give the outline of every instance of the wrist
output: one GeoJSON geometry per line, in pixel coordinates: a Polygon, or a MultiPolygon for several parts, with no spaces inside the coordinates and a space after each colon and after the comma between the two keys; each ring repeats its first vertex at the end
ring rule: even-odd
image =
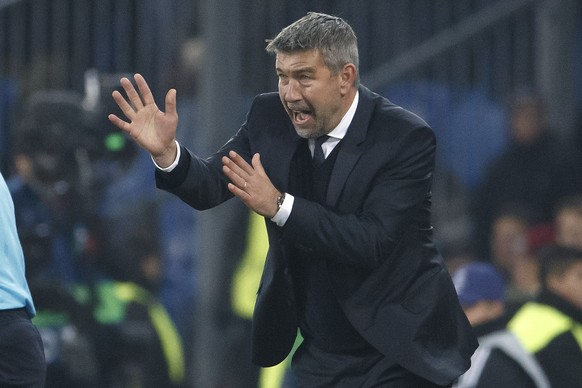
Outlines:
{"type": "Polygon", "coordinates": [[[164,158],[160,157],[156,158],[152,155],[150,155],[151,158],[156,167],[162,171],[169,172],[173,170],[177,165],[179,161],[181,152],[180,151],[180,146],[176,139],[174,142],[175,146],[175,154],[172,160],[168,161],[164,158]]]}
{"type": "Polygon", "coordinates": [[[281,193],[277,198],[282,197],[279,201],[281,204],[276,214],[272,217],[271,216],[271,221],[275,222],[279,226],[281,227],[285,225],[291,213],[294,203],[294,199],[293,195],[286,193],[281,193]]]}
{"type": "Polygon", "coordinates": [[[178,149],[179,145],[175,139],[168,148],[162,153],[158,155],[151,155],[152,159],[159,168],[164,169],[169,167],[177,162],[178,154],[178,149]]]}

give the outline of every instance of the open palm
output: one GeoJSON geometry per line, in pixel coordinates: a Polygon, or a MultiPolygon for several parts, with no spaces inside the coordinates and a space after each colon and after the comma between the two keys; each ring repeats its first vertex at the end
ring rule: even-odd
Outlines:
{"type": "Polygon", "coordinates": [[[175,140],[178,117],[176,109],[176,90],[172,89],[168,91],[165,101],[165,112],[161,111],[156,104],[150,89],[145,80],[139,73],[133,76],[139,90],[135,89],[130,80],[124,77],[120,82],[127,95],[127,101],[118,90],[111,95],[123,113],[129,121],[125,121],[113,114],[108,115],[109,120],[115,125],[134,139],[138,144],[152,155],[156,160],[169,165],[175,156],[175,140]]]}

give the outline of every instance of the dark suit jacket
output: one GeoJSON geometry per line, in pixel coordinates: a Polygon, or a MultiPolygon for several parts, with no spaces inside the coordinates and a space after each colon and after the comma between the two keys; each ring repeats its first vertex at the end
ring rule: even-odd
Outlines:
{"type": "MultiPolygon", "coordinates": [[[[266,221],[270,245],[258,293],[253,320],[253,361],[262,367],[280,363],[289,352],[296,336],[297,320],[291,277],[287,263],[293,260],[290,247],[309,251],[326,261],[334,290],[347,317],[364,338],[387,357],[416,374],[440,384],[447,384],[468,369],[471,355],[477,345],[467,320],[458,303],[454,287],[432,240],[431,213],[431,185],[436,144],[433,132],[422,119],[361,86],[357,110],[339,151],[329,183],[326,204],[322,205],[296,197],[290,217],[282,229],[270,221],[266,221]]],[[[233,149],[248,160],[257,151],[272,183],[281,191],[287,191],[290,163],[300,141],[276,93],[257,95],[242,127],[218,152],[207,159],[197,158],[184,148],[177,168],[170,173],[156,172],[158,187],[173,193],[195,208],[202,209],[213,207],[232,197],[222,171],[221,156],[233,149]]]]}

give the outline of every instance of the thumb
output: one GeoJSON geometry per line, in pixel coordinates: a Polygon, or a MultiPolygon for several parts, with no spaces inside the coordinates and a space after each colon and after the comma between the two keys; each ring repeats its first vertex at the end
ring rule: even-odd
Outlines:
{"type": "Polygon", "coordinates": [[[177,93],[176,89],[171,88],[166,95],[165,100],[165,113],[170,115],[177,116],[177,110],[176,105],[177,97],[177,93]]]}

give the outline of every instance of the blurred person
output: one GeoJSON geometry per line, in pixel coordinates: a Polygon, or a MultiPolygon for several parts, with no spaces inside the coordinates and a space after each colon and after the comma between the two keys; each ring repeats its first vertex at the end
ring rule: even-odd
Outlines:
{"type": "Polygon", "coordinates": [[[14,205],[3,175],[0,174],[0,287],[0,387],[44,387],[46,368],[42,339],[36,327],[32,324],[31,319],[36,313],[35,308],[25,275],[25,262],[17,231],[14,210],[14,205]]]}
{"type": "Polygon", "coordinates": [[[557,204],[554,220],[554,226],[555,242],[560,245],[576,247],[582,249],[582,194],[565,197],[557,204]]]}
{"type": "Polygon", "coordinates": [[[523,348],[515,336],[505,329],[510,316],[506,308],[505,289],[505,280],[497,268],[490,263],[475,261],[463,265],[452,275],[459,299],[479,341],[479,347],[473,355],[471,361],[471,368],[454,384],[455,388],[474,388],[527,387],[550,388],[548,381],[536,360],[527,352],[523,348]]]}
{"type": "Polygon", "coordinates": [[[88,282],[93,275],[93,265],[98,261],[100,245],[98,234],[98,222],[90,210],[91,199],[86,196],[83,176],[84,161],[76,158],[85,152],[86,133],[82,127],[83,116],[78,95],[62,92],[44,92],[32,96],[25,106],[25,114],[14,134],[14,145],[11,155],[14,173],[7,182],[14,202],[17,229],[20,236],[27,267],[27,276],[31,292],[35,299],[36,315],[33,321],[40,333],[44,345],[46,366],[46,387],[98,387],[99,369],[95,361],[94,337],[95,322],[92,318],[90,307],[85,306],[76,299],[71,287],[81,282],[88,282]]]}
{"type": "Polygon", "coordinates": [[[508,304],[515,306],[532,299],[539,290],[539,264],[536,256],[531,253],[529,235],[531,227],[531,214],[527,208],[516,204],[504,206],[493,218],[491,228],[491,253],[490,260],[502,273],[507,280],[506,295],[508,304]]]}
{"type": "Polygon", "coordinates": [[[530,208],[532,224],[546,223],[552,220],[554,207],[559,199],[566,195],[580,191],[580,185],[576,178],[572,155],[568,150],[547,126],[545,120],[545,107],[543,101],[535,92],[528,90],[519,90],[514,95],[509,106],[509,132],[510,146],[488,165],[484,181],[475,194],[473,204],[473,214],[475,225],[475,240],[479,254],[484,258],[489,256],[491,229],[494,215],[507,205],[516,203],[530,208]]]}
{"type": "Polygon", "coordinates": [[[127,118],[127,122],[112,114],[108,118],[150,153],[156,165],[157,186],[175,194],[196,209],[211,208],[235,196],[265,219],[270,244],[253,315],[252,351],[254,363],[263,366],[277,365],[287,357],[295,341],[298,327],[305,338],[293,356],[292,369],[301,386],[405,386],[426,387],[447,386],[469,367],[469,359],[477,344],[456,297],[454,286],[433,241],[430,220],[430,190],[434,165],[435,141],[433,132],[424,121],[359,84],[357,42],[351,27],[341,18],[312,12],[281,31],[267,46],[267,52],[274,52],[280,92],[257,96],[241,129],[216,153],[204,160],[176,142],[176,91],[172,88],[166,96],[166,113],[160,111],[143,76],[136,74],[137,91],[127,77],[120,80],[129,100],[116,91],[113,96],[127,118]]]}
{"type": "Polygon", "coordinates": [[[494,322],[499,329],[505,326],[504,322],[499,323],[499,319],[504,317],[505,311],[505,280],[497,268],[491,264],[484,262],[474,261],[461,265],[457,270],[452,277],[459,300],[467,317],[473,328],[478,334],[482,334],[477,328],[482,324],[494,322]]]}
{"type": "Polygon", "coordinates": [[[44,346],[46,368],[45,387],[99,387],[99,368],[96,361],[93,335],[95,326],[90,307],[85,306],[76,299],[71,287],[80,282],[86,282],[92,275],[92,267],[98,254],[99,246],[96,230],[97,220],[89,214],[90,200],[85,196],[81,181],[82,167],[76,158],[78,150],[83,149],[84,131],[79,129],[82,119],[78,100],[65,93],[34,95],[26,105],[26,116],[16,128],[11,156],[14,172],[7,183],[13,199],[16,224],[25,258],[28,283],[35,300],[36,313],[33,322],[38,329],[44,346]],[[54,96],[53,104],[45,105],[54,96]]]}
{"type": "Polygon", "coordinates": [[[63,91],[46,91],[36,93],[27,100],[19,125],[15,129],[11,157],[15,173],[7,180],[15,206],[17,227],[22,241],[31,283],[35,282],[37,277],[68,283],[80,281],[84,278],[98,253],[97,232],[99,222],[93,209],[94,191],[89,190],[90,154],[94,154],[95,136],[85,123],[81,99],[76,93],[63,91]]]}
{"type": "Polygon", "coordinates": [[[163,270],[159,251],[153,247],[159,238],[155,233],[159,223],[153,196],[155,189],[148,185],[139,186],[144,180],[140,156],[150,157],[132,142],[124,142],[125,135],[91,120],[83,114],[79,99],[72,99],[68,93],[47,93],[32,98],[27,107],[28,114],[15,134],[15,146],[12,153],[15,175],[8,181],[14,197],[17,224],[26,258],[30,287],[35,299],[37,311],[34,321],[39,330],[45,346],[47,366],[46,387],[99,387],[138,384],[142,387],[177,387],[183,382],[184,364],[181,340],[165,308],[158,300],[163,270]],[[90,129],[92,125],[101,131],[102,148],[96,145],[87,148],[84,144],[95,138],[90,129]],[[145,237],[135,237],[135,230],[150,234],[145,237]]]}
{"type": "Polygon", "coordinates": [[[98,358],[96,335],[100,327],[93,316],[92,306],[88,305],[77,299],[75,290],[71,285],[45,280],[41,281],[37,279],[31,287],[37,309],[33,322],[39,331],[44,345],[46,365],[47,366],[45,388],[98,388],[103,387],[101,376],[102,372],[98,358]]]}
{"type": "MultiPolygon", "coordinates": [[[[123,231],[113,228],[109,233],[123,235],[118,239],[107,235],[105,239],[107,246],[99,267],[94,268],[89,279],[83,282],[68,283],[59,287],[53,283],[36,283],[35,291],[39,292],[40,309],[35,320],[46,343],[45,347],[48,361],[47,387],[124,387],[137,386],[145,388],[152,387],[182,387],[184,383],[185,365],[182,341],[171,318],[159,300],[159,291],[163,277],[160,253],[157,241],[147,227],[136,231],[129,226],[123,231]]],[[[144,225],[152,221],[143,219],[144,225]]]]}
{"type": "Polygon", "coordinates": [[[100,326],[95,335],[97,342],[97,351],[105,386],[136,386],[145,388],[166,387],[183,387],[185,382],[185,362],[182,340],[172,319],[160,301],[160,293],[164,280],[163,262],[161,245],[157,233],[157,213],[151,210],[134,216],[125,229],[112,228],[104,233],[105,253],[98,271],[91,282],[79,285],[76,290],[78,295],[83,295],[85,304],[92,307],[93,314],[100,326]]]}
{"type": "Polygon", "coordinates": [[[573,388],[582,386],[582,249],[557,245],[553,245],[540,250],[542,291],[535,301],[528,302],[518,310],[508,325],[509,330],[516,335],[523,347],[537,359],[553,387],[573,388]]]}
{"type": "Polygon", "coordinates": [[[23,127],[17,134],[15,146],[12,155],[15,174],[7,181],[14,201],[17,225],[22,242],[32,284],[39,278],[53,279],[66,283],[77,281],[81,275],[81,257],[84,252],[84,242],[79,239],[89,235],[80,231],[87,231],[88,218],[84,206],[85,200],[75,186],[73,168],[75,164],[70,158],[69,152],[56,145],[64,135],[64,128],[58,125],[23,127]]]}

